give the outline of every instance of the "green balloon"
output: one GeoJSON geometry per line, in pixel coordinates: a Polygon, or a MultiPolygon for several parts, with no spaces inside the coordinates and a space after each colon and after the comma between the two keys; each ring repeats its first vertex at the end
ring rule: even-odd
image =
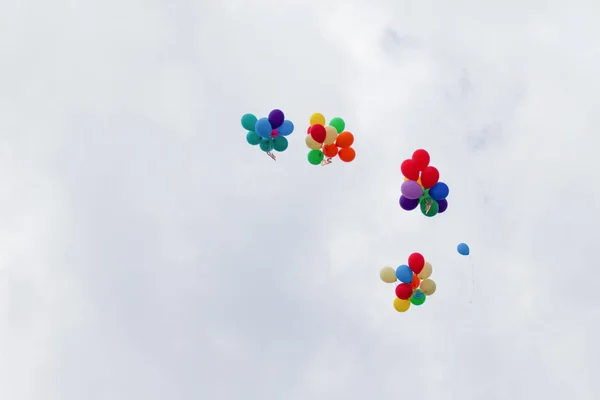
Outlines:
{"type": "Polygon", "coordinates": [[[257,121],[257,117],[255,115],[251,114],[244,114],[241,119],[241,123],[244,128],[248,131],[254,131],[255,129],[255,125],[257,121]]]}
{"type": "Polygon", "coordinates": [[[246,136],[246,138],[247,142],[251,145],[258,145],[261,141],[262,138],[255,132],[253,131],[249,131],[246,136]]]}
{"type": "Polygon", "coordinates": [[[345,127],[345,122],[342,118],[338,117],[335,117],[330,121],[329,125],[333,127],[337,130],[338,133],[342,133],[344,131],[345,127]]]}
{"type": "Polygon", "coordinates": [[[415,293],[411,296],[410,301],[413,305],[418,306],[422,305],[425,301],[426,299],[426,295],[419,289],[417,289],[415,293]]]}
{"type": "Polygon", "coordinates": [[[439,209],[439,205],[437,201],[433,199],[427,194],[427,195],[422,196],[420,199],[420,207],[421,211],[424,215],[428,217],[432,217],[436,215],[438,213],[439,209]]]}
{"type": "Polygon", "coordinates": [[[308,154],[308,160],[310,164],[314,165],[318,165],[323,161],[324,157],[324,155],[321,150],[311,150],[308,154]]]}
{"type": "Polygon", "coordinates": [[[260,143],[260,147],[262,151],[267,152],[273,150],[274,145],[272,139],[262,138],[260,143]]]}
{"type": "Polygon", "coordinates": [[[285,137],[281,136],[276,136],[273,140],[273,147],[275,151],[281,152],[285,151],[288,147],[288,141],[285,137]]]}

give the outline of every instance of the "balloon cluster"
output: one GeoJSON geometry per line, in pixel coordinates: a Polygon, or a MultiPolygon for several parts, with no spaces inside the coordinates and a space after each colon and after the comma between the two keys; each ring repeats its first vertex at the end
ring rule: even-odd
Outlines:
{"type": "Polygon", "coordinates": [[[263,117],[259,119],[254,114],[246,114],[242,116],[241,121],[243,128],[247,130],[246,140],[251,146],[259,145],[260,149],[266,153],[275,160],[275,156],[271,152],[274,150],[278,152],[284,152],[288,147],[288,141],[286,137],[294,131],[294,126],[292,122],[285,119],[284,113],[278,109],[274,109],[269,113],[268,117],[263,117]]]}
{"type": "Polygon", "coordinates": [[[331,163],[331,159],[337,155],[342,162],[352,162],[355,158],[356,154],[352,146],[354,139],[353,134],[345,130],[345,121],[341,118],[337,117],[332,119],[327,126],[325,116],[320,113],[314,113],[310,118],[310,124],[305,141],[310,150],[308,154],[308,160],[311,165],[326,165],[331,163]]]}
{"type": "Polygon", "coordinates": [[[395,288],[396,297],[393,304],[396,311],[400,312],[404,312],[409,309],[411,304],[418,306],[422,305],[425,301],[427,297],[433,295],[436,290],[436,282],[429,278],[432,274],[432,265],[428,262],[426,262],[422,254],[415,252],[410,255],[408,259],[408,265],[401,265],[394,270],[393,268],[388,266],[384,267],[380,270],[380,277],[383,282],[390,283],[400,282],[395,288]]]}
{"type": "Polygon", "coordinates": [[[405,211],[410,211],[420,206],[421,212],[428,217],[432,217],[439,213],[443,213],[448,208],[448,203],[446,199],[449,193],[449,187],[443,182],[439,181],[440,174],[437,168],[429,165],[430,161],[430,155],[425,149],[418,149],[413,154],[411,159],[404,160],[401,165],[401,171],[404,175],[405,179],[401,187],[402,194],[399,200],[400,205],[405,211]]]}

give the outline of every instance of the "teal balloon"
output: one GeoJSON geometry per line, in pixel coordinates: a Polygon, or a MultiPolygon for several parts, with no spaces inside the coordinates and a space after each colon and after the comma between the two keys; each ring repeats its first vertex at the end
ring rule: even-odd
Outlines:
{"type": "Polygon", "coordinates": [[[288,147],[288,141],[285,137],[281,136],[278,136],[273,139],[273,149],[278,152],[282,152],[286,150],[288,147]]]}
{"type": "Polygon", "coordinates": [[[257,145],[261,142],[261,138],[257,133],[253,131],[249,131],[246,136],[246,138],[247,142],[251,145],[257,145]]]}
{"type": "Polygon", "coordinates": [[[255,115],[248,113],[249,114],[244,114],[241,119],[241,123],[244,129],[248,131],[254,131],[255,129],[255,125],[257,121],[257,117],[255,115]]]}
{"type": "Polygon", "coordinates": [[[400,265],[396,270],[396,275],[397,279],[403,283],[409,284],[412,282],[413,276],[413,272],[408,265],[400,265]]]}
{"type": "Polygon", "coordinates": [[[470,254],[470,250],[469,246],[465,243],[460,243],[457,247],[457,249],[458,253],[464,256],[466,256],[470,254]]]}
{"type": "Polygon", "coordinates": [[[262,151],[267,152],[272,151],[274,147],[274,144],[272,139],[270,139],[262,138],[260,143],[259,145],[262,151]]]}

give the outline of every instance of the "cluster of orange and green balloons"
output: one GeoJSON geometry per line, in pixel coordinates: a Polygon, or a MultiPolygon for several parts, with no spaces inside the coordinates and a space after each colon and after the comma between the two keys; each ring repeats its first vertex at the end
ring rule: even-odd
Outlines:
{"type": "Polygon", "coordinates": [[[388,283],[394,283],[399,282],[396,286],[395,291],[396,297],[393,303],[394,309],[399,312],[405,312],[410,308],[411,304],[417,306],[423,305],[427,297],[433,295],[436,290],[436,283],[430,278],[432,274],[432,264],[426,261],[422,254],[415,252],[410,255],[408,259],[408,265],[404,264],[399,266],[395,269],[389,266],[383,267],[380,271],[380,277],[383,282],[388,283]]]}
{"type": "Polygon", "coordinates": [[[330,120],[328,125],[324,115],[320,113],[314,113],[310,118],[310,125],[307,131],[307,135],[305,140],[306,144],[310,150],[307,157],[310,164],[315,165],[323,165],[331,163],[333,158],[337,157],[344,162],[350,162],[354,160],[356,156],[355,150],[351,147],[354,142],[354,137],[352,133],[345,130],[345,122],[342,118],[336,117],[330,120]]]}

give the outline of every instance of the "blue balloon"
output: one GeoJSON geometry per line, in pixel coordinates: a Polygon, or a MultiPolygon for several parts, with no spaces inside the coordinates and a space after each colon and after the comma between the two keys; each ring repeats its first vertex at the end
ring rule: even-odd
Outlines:
{"type": "Polygon", "coordinates": [[[443,182],[437,182],[429,191],[429,193],[430,197],[437,201],[444,200],[449,194],[449,187],[443,182]]]}
{"type": "Polygon", "coordinates": [[[279,126],[278,131],[279,135],[283,136],[287,136],[291,134],[294,130],[294,126],[292,122],[288,120],[284,120],[281,126],[279,126]]]}
{"type": "Polygon", "coordinates": [[[255,125],[255,132],[258,133],[261,137],[266,138],[270,138],[271,136],[272,130],[273,130],[268,118],[263,117],[263,118],[258,119],[255,125]]]}
{"type": "Polygon", "coordinates": [[[457,249],[458,253],[464,256],[466,256],[470,254],[470,250],[468,245],[465,243],[460,243],[457,247],[457,249]]]}
{"type": "Polygon", "coordinates": [[[396,270],[396,275],[397,279],[403,283],[411,284],[413,277],[413,272],[409,267],[408,265],[400,265],[396,270]]]}

